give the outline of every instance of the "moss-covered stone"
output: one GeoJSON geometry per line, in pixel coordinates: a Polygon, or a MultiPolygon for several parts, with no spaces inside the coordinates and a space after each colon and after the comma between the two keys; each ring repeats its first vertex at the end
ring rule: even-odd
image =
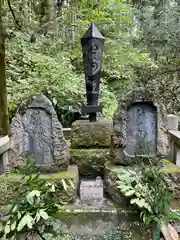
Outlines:
{"type": "Polygon", "coordinates": [[[148,236],[148,231],[147,227],[143,224],[139,222],[134,212],[129,212],[124,209],[117,209],[113,207],[106,208],[107,206],[103,208],[92,208],[92,206],[77,208],[72,206],[67,206],[64,213],[64,211],[59,212],[56,216],[56,220],[54,219],[50,225],[52,225],[55,232],[61,231],[61,234],[67,234],[67,236],[74,236],[68,239],[75,239],[100,239],[108,239],[137,240],[149,240],[148,236]],[[78,238],[81,236],[83,238],[78,238]],[[75,235],[78,237],[76,238],[75,235]]]}
{"type": "MultiPolygon", "coordinates": [[[[114,203],[118,204],[119,207],[129,207],[129,202],[125,196],[124,198],[124,196],[117,187],[116,181],[118,180],[118,176],[117,178],[118,173],[122,168],[126,168],[131,169],[131,167],[127,167],[121,166],[112,165],[108,163],[105,167],[105,176],[104,178],[105,182],[105,186],[106,192],[107,192],[109,197],[113,200],[114,203]]],[[[134,171],[134,168],[133,169],[134,171]]]]}
{"type": "MultiPolygon", "coordinates": [[[[105,183],[106,191],[110,197],[111,197],[114,202],[121,206],[128,206],[129,204],[128,200],[124,196],[117,187],[116,181],[118,180],[117,176],[119,171],[122,169],[132,169],[132,170],[137,172],[137,175],[140,170],[140,166],[139,165],[135,165],[131,167],[129,166],[118,166],[107,163],[105,169],[105,183]]],[[[179,168],[174,164],[173,163],[168,161],[169,160],[163,160],[159,163],[164,166],[162,168],[160,171],[165,173],[165,179],[170,187],[170,190],[171,188],[173,194],[173,198],[176,202],[175,204],[179,206],[180,206],[180,203],[176,200],[180,200],[180,168],[179,168]]]]}
{"type": "Polygon", "coordinates": [[[95,122],[90,122],[86,120],[78,120],[72,124],[71,133],[71,148],[77,149],[80,148],[109,148],[111,145],[112,128],[113,126],[112,121],[108,120],[102,120],[95,122]]]}
{"type": "Polygon", "coordinates": [[[98,175],[102,176],[103,174],[104,176],[104,167],[106,162],[109,161],[110,157],[109,149],[70,149],[71,160],[71,164],[74,164],[78,166],[80,176],[87,177],[95,177],[98,175]]]}
{"type": "MultiPolygon", "coordinates": [[[[40,175],[40,177],[48,181],[48,182],[52,182],[56,183],[57,187],[56,189],[55,200],[58,204],[60,200],[60,199],[67,202],[73,202],[76,197],[77,188],[79,181],[79,176],[77,166],[69,166],[68,170],[69,171],[52,174],[44,175],[40,175]],[[63,190],[62,192],[61,182],[60,184],[61,179],[71,179],[74,184],[74,188],[70,187],[69,187],[67,191],[63,190]]],[[[0,183],[1,181],[0,190],[0,205],[6,205],[11,204],[11,203],[15,197],[17,197],[21,189],[19,189],[21,178],[21,176],[16,174],[11,174],[7,175],[0,175],[0,183]]]]}
{"type": "Polygon", "coordinates": [[[163,160],[162,162],[163,168],[160,170],[166,174],[166,179],[167,181],[171,186],[173,190],[173,198],[177,200],[180,200],[180,168],[179,168],[174,164],[171,162],[167,160],[163,160]]]}

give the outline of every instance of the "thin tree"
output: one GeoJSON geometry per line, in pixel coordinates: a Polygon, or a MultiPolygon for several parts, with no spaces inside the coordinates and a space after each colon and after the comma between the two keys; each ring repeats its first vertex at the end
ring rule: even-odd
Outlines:
{"type": "Polygon", "coordinates": [[[5,65],[5,33],[3,25],[2,16],[2,12],[3,0],[0,0],[0,135],[4,136],[9,134],[9,120],[8,116],[7,97],[6,82],[5,65]]]}

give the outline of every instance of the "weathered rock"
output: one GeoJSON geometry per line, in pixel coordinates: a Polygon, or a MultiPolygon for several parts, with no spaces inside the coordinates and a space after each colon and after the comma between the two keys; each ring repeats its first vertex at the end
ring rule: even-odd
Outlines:
{"type": "Polygon", "coordinates": [[[180,200],[180,169],[176,165],[171,162],[167,160],[163,160],[163,165],[164,167],[160,170],[165,173],[165,178],[169,186],[172,190],[172,192],[174,200],[180,200]]]}
{"type": "MultiPolygon", "coordinates": [[[[51,174],[46,174],[40,175],[40,177],[48,182],[52,182],[56,184],[56,189],[55,196],[53,200],[54,202],[58,204],[62,201],[69,203],[74,201],[76,198],[77,189],[79,182],[79,178],[77,166],[69,166],[68,171],[51,174]],[[69,187],[67,191],[62,189],[61,179],[68,179],[72,181],[74,185],[74,189],[73,187],[69,187]]],[[[0,180],[1,184],[0,189],[0,206],[3,206],[11,204],[14,199],[15,198],[16,198],[21,191],[20,187],[21,179],[22,176],[16,174],[12,174],[6,175],[2,174],[4,175],[0,175],[0,180]]],[[[2,207],[3,209],[2,210],[4,211],[4,207],[2,207]]]]}
{"type": "Polygon", "coordinates": [[[87,120],[78,120],[72,124],[71,133],[71,148],[77,149],[80,148],[109,148],[111,144],[112,127],[113,127],[112,121],[108,120],[102,120],[95,122],[90,122],[87,120]]]}
{"type": "Polygon", "coordinates": [[[67,169],[69,160],[69,154],[67,144],[63,135],[63,130],[51,102],[41,93],[30,96],[28,100],[22,103],[16,116],[13,118],[11,128],[12,135],[11,140],[11,147],[9,155],[10,167],[21,167],[25,162],[27,158],[31,158],[35,160],[37,167],[41,170],[45,172],[56,172],[67,169]]]}
{"type": "Polygon", "coordinates": [[[145,89],[141,88],[137,88],[127,94],[125,98],[124,98],[119,101],[119,105],[116,111],[113,119],[113,123],[114,127],[112,141],[112,153],[114,157],[115,162],[124,165],[130,165],[136,163],[136,157],[144,157],[142,158],[156,157],[156,159],[161,158],[168,155],[169,147],[169,141],[167,131],[167,121],[166,112],[164,106],[158,102],[155,96],[150,92],[145,89]]]}
{"type": "Polygon", "coordinates": [[[70,159],[71,164],[74,164],[78,166],[80,176],[82,177],[93,178],[99,175],[101,176],[105,173],[104,172],[105,163],[110,160],[110,150],[108,149],[70,149],[71,161],[70,159]]]}
{"type": "MultiPolygon", "coordinates": [[[[116,181],[119,180],[118,177],[118,172],[122,171],[120,170],[129,168],[128,169],[132,170],[132,168],[128,166],[129,167],[118,166],[114,165],[106,164],[105,169],[105,175],[104,179],[105,183],[105,189],[107,193],[110,198],[111,199],[112,199],[114,203],[118,204],[118,206],[122,207],[126,207],[130,208],[129,200],[122,194],[117,186],[117,185],[116,181]]],[[[133,170],[135,170],[134,167],[133,170]]]]}

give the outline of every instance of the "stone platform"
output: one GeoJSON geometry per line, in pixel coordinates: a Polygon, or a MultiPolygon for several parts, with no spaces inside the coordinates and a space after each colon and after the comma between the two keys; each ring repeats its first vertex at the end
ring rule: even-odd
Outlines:
{"type": "MultiPolygon", "coordinates": [[[[40,175],[40,178],[44,179],[48,182],[52,182],[56,183],[57,186],[55,196],[55,200],[57,204],[62,200],[69,203],[74,202],[76,198],[77,190],[79,182],[79,177],[78,170],[77,166],[73,165],[74,166],[69,166],[68,170],[64,172],[55,173],[53,174],[46,174],[40,175]],[[71,179],[74,185],[73,189],[70,185],[67,191],[63,190],[62,190],[61,186],[58,190],[58,184],[60,184],[61,179],[71,179]]],[[[1,184],[0,189],[0,214],[1,216],[7,213],[7,206],[11,204],[11,203],[18,194],[19,193],[21,189],[19,189],[21,179],[21,175],[15,174],[7,174],[9,175],[2,174],[4,175],[0,175],[0,180],[1,184]]]]}
{"type": "Polygon", "coordinates": [[[88,205],[78,200],[75,204],[66,206],[66,209],[58,212],[56,216],[55,224],[61,226],[61,230],[64,234],[73,235],[72,240],[79,239],[107,239],[138,240],[149,240],[149,230],[145,231],[146,227],[139,222],[139,217],[137,213],[126,209],[116,208],[112,203],[105,199],[104,201],[95,201],[88,205]],[[105,236],[109,236],[109,238],[105,238],[105,236]],[[83,238],[78,238],[80,236],[83,238]]]}

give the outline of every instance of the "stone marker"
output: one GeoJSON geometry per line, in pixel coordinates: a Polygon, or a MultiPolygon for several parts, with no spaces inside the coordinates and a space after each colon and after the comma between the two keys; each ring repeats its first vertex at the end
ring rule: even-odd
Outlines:
{"type": "Polygon", "coordinates": [[[136,157],[141,157],[146,158],[155,157],[159,158],[168,156],[169,146],[168,136],[167,129],[167,121],[166,112],[164,106],[157,101],[156,97],[152,93],[145,89],[141,88],[137,88],[128,93],[124,98],[119,101],[119,104],[114,116],[113,121],[112,151],[116,163],[126,165],[130,165],[135,163],[136,157]]]}
{"type": "Polygon", "coordinates": [[[103,182],[101,178],[102,177],[97,177],[96,180],[82,180],[80,186],[80,199],[83,201],[103,200],[103,182]]]}
{"type": "Polygon", "coordinates": [[[127,142],[126,147],[126,151],[128,155],[135,155],[133,154],[142,155],[146,155],[148,154],[154,156],[156,155],[157,137],[157,112],[155,106],[152,105],[148,103],[143,102],[139,102],[131,105],[127,110],[126,131],[127,142]]]}
{"type": "Polygon", "coordinates": [[[44,95],[40,93],[41,94],[35,94],[29,97],[29,99],[21,105],[17,114],[12,121],[11,129],[12,135],[11,139],[10,160],[10,167],[18,167],[22,166],[27,158],[31,158],[36,161],[36,166],[41,170],[47,172],[56,172],[62,170],[66,170],[68,166],[69,156],[68,148],[65,139],[63,135],[63,130],[52,104],[44,95]]]}

